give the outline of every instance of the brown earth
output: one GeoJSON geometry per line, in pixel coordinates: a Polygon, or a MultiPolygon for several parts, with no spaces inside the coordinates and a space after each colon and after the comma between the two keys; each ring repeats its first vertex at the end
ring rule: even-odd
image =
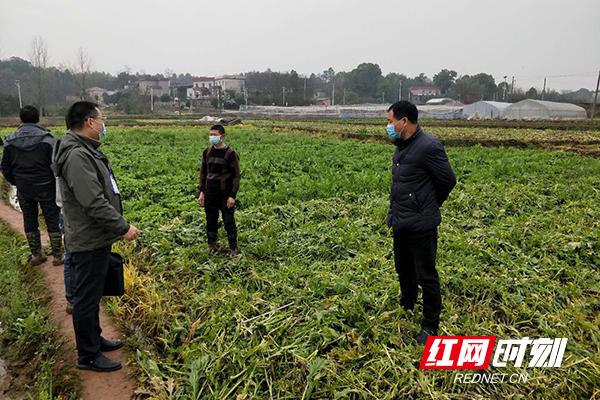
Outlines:
{"type": "MultiPolygon", "coordinates": [[[[66,303],[64,289],[63,266],[52,266],[52,257],[48,257],[48,261],[38,267],[43,272],[45,284],[51,297],[49,308],[50,317],[57,328],[57,335],[65,340],[57,361],[57,367],[64,365],[69,365],[80,375],[82,384],[82,392],[78,396],[83,399],[110,400],[132,399],[136,388],[135,380],[128,376],[130,369],[126,363],[131,358],[126,349],[121,349],[107,354],[110,358],[123,362],[123,370],[107,373],[103,373],[75,370],[76,360],[75,339],[71,315],[65,313],[66,303]]],[[[5,221],[16,231],[23,234],[23,223],[21,214],[5,203],[0,200],[0,217],[5,221]]],[[[100,318],[104,337],[111,339],[120,338],[121,334],[101,307],[100,318]]],[[[42,232],[42,239],[45,244],[49,241],[46,232],[42,232]]]]}

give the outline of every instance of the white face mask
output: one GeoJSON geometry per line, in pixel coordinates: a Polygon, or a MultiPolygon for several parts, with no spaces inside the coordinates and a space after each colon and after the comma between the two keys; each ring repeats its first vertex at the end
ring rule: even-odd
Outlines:
{"type": "Polygon", "coordinates": [[[220,135],[210,135],[209,138],[209,142],[213,145],[218,145],[222,143],[222,140],[220,135]]]}

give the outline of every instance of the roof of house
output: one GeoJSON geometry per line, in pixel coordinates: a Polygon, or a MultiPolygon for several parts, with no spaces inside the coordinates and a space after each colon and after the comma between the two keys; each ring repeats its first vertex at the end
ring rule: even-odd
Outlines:
{"type": "Polygon", "coordinates": [[[439,87],[435,86],[428,86],[424,85],[426,86],[412,86],[408,89],[411,90],[435,90],[439,91],[440,89],[439,87]]]}
{"type": "Polygon", "coordinates": [[[157,76],[151,77],[151,76],[149,77],[145,77],[138,79],[138,82],[156,82],[165,81],[169,81],[171,80],[162,76],[157,76]]]}
{"type": "Polygon", "coordinates": [[[216,79],[213,77],[193,77],[192,80],[194,82],[202,82],[209,81],[213,81],[216,79]]]}
{"type": "Polygon", "coordinates": [[[242,76],[238,75],[221,75],[223,76],[218,76],[214,79],[217,80],[222,80],[226,79],[233,80],[244,80],[246,79],[242,76]]]}

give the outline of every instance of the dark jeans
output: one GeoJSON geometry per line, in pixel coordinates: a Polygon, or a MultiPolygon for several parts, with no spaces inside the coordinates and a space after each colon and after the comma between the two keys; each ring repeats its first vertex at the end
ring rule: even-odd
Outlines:
{"type": "Polygon", "coordinates": [[[401,305],[407,309],[412,309],[417,301],[418,287],[421,287],[423,294],[423,317],[421,325],[423,329],[438,330],[439,320],[442,304],[439,279],[435,264],[437,252],[437,229],[420,232],[406,232],[394,231],[394,252],[395,266],[399,279],[401,291],[401,305]]]}
{"type": "Polygon", "coordinates": [[[65,250],[64,255],[64,273],[65,295],[66,299],[68,303],[73,304],[74,300],[74,289],[73,291],[74,283],[74,277],[72,264],[71,253],[67,250],[65,250]]]}
{"type": "Polygon", "coordinates": [[[56,204],[54,198],[47,200],[37,200],[18,194],[18,201],[23,214],[24,225],[24,229],[26,233],[39,231],[39,225],[38,220],[39,212],[38,203],[41,208],[47,228],[48,232],[60,232],[59,219],[60,209],[56,204]]]}
{"type": "Polygon", "coordinates": [[[217,241],[218,233],[218,224],[219,212],[221,213],[225,230],[226,230],[230,248],[237,248],[237,228],[234,216],[235,207],[229,208],[226,206],[228,196],[220,194],[215,194],[208,192],[205,198],[205,207],[208,243],[213,243],[217,241]]]}
{"type": "Polygon", "coordinates": [[[99,318],[100,301],[102,296],[109,263],[111,247],[110,246],[94,250],[71,253],[71,257],[74,276],[73,322],[79,359],[83,364],[92,360],[100,353],[100,340],[101,330],[99,318]]]}
{"type": "MultiPolygon", "coordinates": [[[[65,296],[68,303],[73,304],[73,278],[72,265],[71,254],[65,246],[64,257],[64,274],[65,296]]],[[[61,209],[59,219],[59,225],[62,232],[64,233],[64,219],[62,210],[61,209]]]]}

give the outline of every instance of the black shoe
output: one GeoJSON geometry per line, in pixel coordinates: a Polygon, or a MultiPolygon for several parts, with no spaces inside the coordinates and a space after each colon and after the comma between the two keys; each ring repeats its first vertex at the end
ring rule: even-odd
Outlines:
{"type": "Polygon", "coordinates": [[[122,368],[121,363],[112,360],[100,353],[93,361],[85,362],[79,362],[75,365],[79,369],[86,370],[90,370],[98,372],[109,372],[118,370],[122,368]]]}
{"type": "Polygon", "coordinates": [[[238,252],[237,248],[233,248],[229,250],[229,256],[230,258],[234,258],[237,257],[238,253],[238,252]]]}
{"type": "Polygon", "coordinates": [[[122,347],[123,346],[123,342],[119,340],[111,341],[101,337],[101,345],[100,350],[103,352],[108,352],[116,350],[122,347]]]}
{"type": "Polygon", "coordinates": [[[208,250],[209,254],[217,254],[219,249],[217,243],[215,242],[209,242],[208,245],[208,250]]]}
{"type": "Polygon", "coordinates": [[[415,338],[418,344],[423,345],[426,343],[428,335],[429,336],[437,336],[437,330],[431,330],[423,328],[415,338]]]}
{"type": "Polygon", "coordinates": [[[403,310],[407,313],[413,313],[415,305],[414,304],[410,305],[407,305],[401,304],[403,310]]]}

